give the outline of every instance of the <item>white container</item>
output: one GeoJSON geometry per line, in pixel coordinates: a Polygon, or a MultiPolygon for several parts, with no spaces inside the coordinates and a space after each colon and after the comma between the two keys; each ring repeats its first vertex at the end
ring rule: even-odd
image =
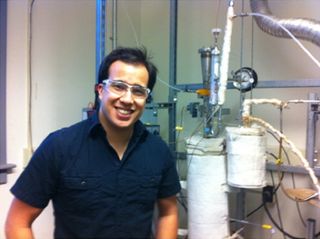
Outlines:
{"type": "Polygon", "coordinates": [[[262,128],[228,127],[226,128],[227,136],[226,144],[227,152],[227,181],[230,186],[242,188],[263,188],[266,184],[266,141],[265,130],[262,128]]]}
{"type": "Polygon", "coordinates": [[[194,136],[189,140],[187,141],[188,163],[187,189],[188,191],[188,238],[191,239],[221,239],[229,236],[228,209],[228,198],[226,190],[226,158],[223,149],[223,145],[224,139],[209,138],[203,138],[200,136],[194,136]]]}

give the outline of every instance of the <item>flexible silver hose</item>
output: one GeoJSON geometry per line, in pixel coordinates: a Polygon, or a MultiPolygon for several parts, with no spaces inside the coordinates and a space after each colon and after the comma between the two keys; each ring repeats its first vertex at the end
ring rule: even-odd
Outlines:
{"type": "Polygon", "coordinates": [[[320,47],[320,21],[312,19],[302,18],[297,18],[281,19],[274,16],[271,11],[268,4],[268,0],[250,0],[251,10],[253,12],[262,14],[267,16],[270,18],[265,18],[256,16],[254,17],[256,22],[260,29],[269,34],[278,37],[289,38],[289,36],[279,25],[279,24],[287,29],[297,38],[309,41],[320,47]]]}

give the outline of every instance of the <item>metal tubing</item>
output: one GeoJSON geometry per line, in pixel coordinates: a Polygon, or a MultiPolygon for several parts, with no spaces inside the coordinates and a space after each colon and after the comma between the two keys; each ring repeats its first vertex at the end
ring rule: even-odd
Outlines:
{"type": "MultiPolygon", "coordinates": [[[[308,171],[302,166],[283,165],[279,165],[274,163],[268,162],[266,164],[266,169],[272,171],[278,171],[280,170],[282,172],[292,173],[303,174],[307,175],[308,173],[308,171]]],[[[312,170],[314,170],[316,176],[320,177],[320,168],[316,167],[312,170]]]]}
{"type": "MultiPolygon", "coordinates": [[[[177,62],[177,20],[178,8],[178,4],[177,0],[170,0],[170,33],[169,38],[170,36],[169,49],[169,85],[176,86],[177,62]]],[[[173,104],[169,107],[168,111],[169,117],[168,116],[169,122],[169,146],[172,152],[176,152],[176,142],[175,144],[176,136],[176,131],[174,130],[176,125],[176,92],[173,88],[169,88],[168,102],[173,104]]]]}
{"type": "Polygon", "coordinates": [[[113,13],[112,14],[112,49],[115,49],[117,46],[117,0],[112,0],[113,13]]]}
{"type": "MultiPolygon", "coordinates": [[[[212,48],[206,47],[199,49],[199,50],[201,61],[202,74],[203,82],[203,88],[208,90],[209,91],[211,87],[212,63],[212,48]]],[[[212,135],[212,120],[213,116],[211,116],[211,106],[209,103],[210,96],[208,95],[204,95],[202,96],[203,100],[203,116],[204,128],[203,133],[205,138],[211,137],[212,135]]],[[[211,96],[211,91],[210,94],[211,96]]]]}
{"type": "MultiPolygon", "coordinates": [[[[261,81],[257,84],[256,88],[264,89],[281,88],[297,88],[316,87],[320,87],[320,79],[299,79],[297,80],[275,80],[261,81]]],[[[194,83],[195,84],[179,84],[175,86],[177,88],[183,91],[189,92],[193,92],[199,89],[203,88],[203,85],[194,83]]],[[[228,79],[227,89],[236,89],[233,85],[233,79],[228,79]]]]}
{"type": "Polygon", "coordinates": [[[313,219],[308,219],[307,222],[307,226],[306,239],[313,239],[317,238],[314,236],[316,235],[315,232],[316,221],[313,219]]]}
{"type": "MultiPolygon", "coordinates": [[[[242,220],[246,219],[245,218],[245,208],[246,194],[245,189],[241,188],[240,188],[236,195],[236,206],[237,204],[236,211],[236,218],[242,220]]],[[[236,222],[235,229],[235,230],[239,230],[242,226],[242,223],[236,222]]]]}
{"type": "MultiPolygon", "coordinates": [[[[307,112],[307,123],[306,142],[306,158],[312,168],[315,166],[315,160],[314,162],[315,156],[315,149],[316,131],[317,113],[317,106],[316,109],[313,103],[309,103],[308,105],[307,112]]],[[[309,96],[309,100],[317,100],[317,94],[315,93],[310,93],[309,96]]]]}
{"type": "Polygon", "coordinates": [[[220,71],[219,73],[220,67],[220,51],[216,45],[214,48],[213,46],[211,57],[211,64],[210,83],[210,99],[209,101],[211,105],[217,105],[218,101],[218,94],[217,96],[218,90],[218,81],[220,77],[220,71]]]}

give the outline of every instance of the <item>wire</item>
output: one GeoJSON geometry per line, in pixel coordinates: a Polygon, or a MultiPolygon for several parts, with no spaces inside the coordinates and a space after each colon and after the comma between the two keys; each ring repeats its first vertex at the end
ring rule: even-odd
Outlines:
{"type": "MultiPolygon", "coordinates": [[[[184,106],[183,106],[180,113],[180,122],[179,127],[183,128],[182,129],[183,131],[184,125],[184,112],[186,111],[186,107],[184,106]]],[[[179,130],[176,136],[176,141],[172,143],[176,144],[180,143],[179,142],[184,142],[184,140],[182,141],[182,140],[180,141],[179,137],[180,137],[181,130],[179,130]]],[[[182,161],[178,159],[177,162],[177,169],[179,173],[181,169],[181,165],[180,161],[182,161]]]]}
{"type": "MultiPolygon", "coordinates": [[[[279,205],[279,202],[277,194],[274,194],[275,196],[276,207],[278,214],[280,224],[281,228],[284,228],[283,225],[281,213],[279,205]]],[[[271,173],[272,184],[275,185],[273,174],[271,173]]],[[[284,233],[284,238],[286,238],[285,235],[284,233]]]]}
{"type": "MultiPolygon", "coordinates": [[[[272,195],[275,195],[280,187],[280,183],[283,179],[284,178],[284,174],[282,171],[282,176],[277,186],[273,185],[274,187],[274,191],[273,189],[272,195]]],[[[250,217],[252,215],[262,208],[263,208],[263,201],[257,208],[253,210],[249,213],[246,216],[246,218],[250,217]]],[[[273,154],[274,158],[276,158],[275,154],[274,156],[273,154]]],[[[273,153],[269,153],[270,155],[273,153]]]]}
{"type": "Polygon", "coordinates": [[[32,0],[30,4],[29,11],[29,28],[28,49],[28,85],[29,89],[28,94],[28,151],[29,149],[32,154],[33,152],[33,142],[32,123],[32,97],[33,93],[32,84],[32,24],[33,12],[33,8],[35,0],[32,0]]]}
{"type": "Polygon", "coordinates": [[[287,232],[282,229],[274,219],[271,214],[267,206],[265,200],[263,204],[263,205],[266,213],[269,218],[275,227],[279,230],[285,235],[293,239],[304,239],[306,238],[297,237],[293,236],[287,232]]]}
{"type": "Polygon", "coordinates": [[[260,224],[251,222],[246,220],[242,220],[238,219],[230,218],[230,221],[233,222],[237,222],[250,225],[255,226],[262,227],[260,228],[265,229],[269,230],[272,229],[272,226],[268,224],[260,224]]]}
{"type": "MultiPolygon", "coordinates": [[[[283,139],[281,137],[279,140],[278,138],[279,144],[279,152],[278,159],[281,160],[282,158],[282,151],[284,151],[283,143],[283,139]]],[[[295,202],[297,209],[299,217],[301,221],[304,226],[305,228],[306,226],[306,224],[302,216],[301,210],[299,205],[297,201],[295,200],[297,202],[295,202]]],[[[280,112],[280,132],[283,133],[283,105],[279,108],[280,112]]],[[[295,174],[291,173],[292,182],[293,184],[293,188],[296,188],[295,184],[295,180],[294,175],[295,174]]],[[[286,196],[288,196],[286,190],[285,191],[282,181],[280,184],[282,189],[286,196]]],[[[287,153],[286,152],[286,156],[288,160],[289,164],[290,164],[289,158],[287,153]]],[[[279,170],[278,171],[278,176],[280,176],[280,170],[279,170]]],[[[279,168],[278,166],[278,170],[279,168]]]]}
{"type": "MultiPolygon", "coordinates": [[[[295,202],[297,209],[299,217],[304,227],[306,228],[306,226],[307,226],[305,221],[302,215],[301,209],[298,202],[295,202]]],[[[295,178],[293,173],[291,173],[292,182],[293,184],[293,188],[296,188],[295,178]]]]}
{"type": "MultiPolygon", "coordinates": [[[[282,147],[282,151],[283,151],[285,155],[289,165],[291,165],[291,163],[287,150],[285,149],[283,145],[280,147],[282,147]]],[[[270,135],[274,137],[275,140],[277,140],[277,142],[281,142],[280,141],[272,131],[268,130],[267,131],[270,135]]],[[[279,158],[277,156],[272,153],[268,153],[275,158],[277,161],[279,158]]]]}
{"type": "Polygon", "coordinates": [[[124,5],[123,1],[121,1],[119,2],[123,5],[121,5],[124,10],[125,14],[131,28],[132,32],[133,33],[136,45],[136,46],[140,46],[141,44],[138,39],[137,33],[131,18],[126,7],[124,5]]]}
{"type": "Polygon", "coordinates": [[[180,89],[169,84],[163,80],[158,76],[157,79],[158,80],[169,88],[173,89],[180,92],[187,92],[180,89]]]}
{"type": "Polygon", "coordinates": [[[220,14],[220,8],[221,0],[218,0],[218,6],[216,12],[215,26],[217,26],[214,28],[218,28],[218,21],[220,17],[219,12],[220,14]]]}
{"type": "Polygon", "coordinates": [[[177,200],[183,208],[187,214],[188,210],[186,199],[188,197],[184,196],[184,195],[182,191],[181,189],[178,195],[177,200]]]}
{"type": "MultiPolygon", "coordinates": [[[[284,176],[284,172],[281,172],[281,176],[280,174],[280,170],[277,170],[278,176],[279,178],[279,182],[276,189],[275,188],[274,194],[278,191],[279,187],[281,187],[283,191],[286,196],[293,200],[294,199],[290,197],[289,196],[283,188],[282,183],[284,176]]],[[[298,200],[294,200],[295,201],[298,213],[299,216],[301,221],[304,226],[305,228],[306,226],[306,224],[302,216],[301,210],[299,205],[297,201],[298,200]]],[[[294,188],[296,188],[295,184],[295,180],[294,175],[295,174],[291,173],[293,185],[294,188]]],[[[288,159],[289,164],[290,166],[290,161],[288,157],[288,155],[285,149],[283,147],[283,150],[285,154],[288,159]]],[[[279,158],[272,153],[268,153],[277,160],[279,158]]]]}
{"type": "MultiPolygon", "coordinates": [[[[126,7],[124,7],[124,3],[123,5],[121,1],[119,2],[122,4],[122,8],[124,9],[126,17],[129,23],[131,29],[133,33],[136,45],[138,46],[142,45],[141,44],[138,39],[137,32],[132,21],[132,20],[126,7]]],[[[157,80],[158,80],[165,85],[170,88],[180,92],[182,92],[184,91],[171,85],[164,81],[158,76],[157,75],[157,80]]]]}

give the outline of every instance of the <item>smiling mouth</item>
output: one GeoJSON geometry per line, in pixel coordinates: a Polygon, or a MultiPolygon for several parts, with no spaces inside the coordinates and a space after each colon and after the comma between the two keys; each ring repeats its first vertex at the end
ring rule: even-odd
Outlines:
{"type": "Polygon", "coordinates": [[[124,115],[128,115],[132,114],[133,110],[128,110],[117,108],[117,111],[122,114],[124,115]]]}

